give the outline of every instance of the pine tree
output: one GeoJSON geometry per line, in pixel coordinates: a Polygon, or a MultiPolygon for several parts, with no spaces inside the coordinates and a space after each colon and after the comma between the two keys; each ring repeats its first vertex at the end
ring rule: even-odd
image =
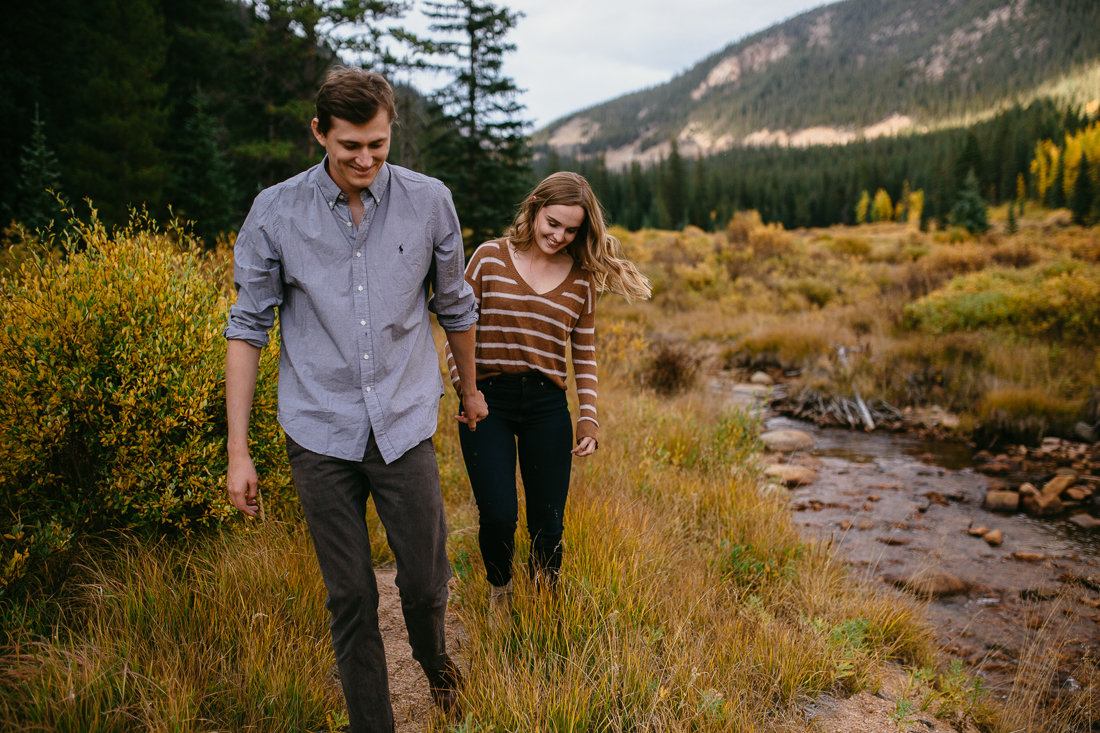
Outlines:
{"type": "Polygon", "coordinates": [[[1089,161],[1086,154],[1082,152],[1078,168],[1077,178],[1074,184],[1071,205],[1074,223],[1083,226],[1088,226],[1091,222],[1092,209],[1094,201],[1093,185],[1089,167],[1089,161]]]}
{"type": "Polygon", "coordinates": [[[1018,231],[1018,224],[1015,209],[1016,211],[1016,206],[1015,202],[1010,202],[1008,207],[1007,230],[1009,234],[1016,234],[1018,231]]]}
{"type": "Polygon", "coordinates": [[[468,231],[467,246],[472,246],[503,233],[532,182],[528,137],[523,133],[528,124],[518,117],[525,107],[517,101],[518,90],[512,79],[501,74],[504,54],[516,48],[502,39],[522,15],[485,1],[455,0],[449,3],[427,2],[424,14],[435,22],[430,30],[461,37],[431,44],[430,50],[454,60],[452,82],[435,94],[436,110],[433,137],[426,152],[428,170],[450,187],[463,228],[468,231]]]}
{"type": "Polygon", "coordinates": [[[213,245],[214,236],[234,228],[234,204],[236,196],[232,165],[218,145],[217,137],[218,131],[216,122],[206,110],[205,102],[201,92],[197,92],[192,101],[194,113],[185,126],[180,149],[175,159],[174,199],[180,215],[194,222],[195,232],[205,239],[208,245],[213,245]]]}
{"type": "Polygon", "coordinates": [[[677,141],[674,137],[671,141],[670,153],[666,163],[666,174],[663,180],[662,192],[665,205],[667,209],[669,227],[673,229],[681,229],[686,222],[688,214],[687,205],[688,194],[687,187],[687,176],[682,156],[679,152],[677,141]]]}
{"type": "Polygon", "coordinates": [[[29,145],[23,147],[20,159],[20,178],[17,191],[17,202],[16,219],[31,231],[45,228],[60,218],[61,208],[57,197],[60,193],[60,167],[56,156],[48,144],[44,130],[46,124],[40,119],[36,105],[32,136],[29,145]]]}
{"type": "Polygon", "coordinates": [[[986,203],[981,196],[978,179],[972,170],[967,176],[951,211],[951,223],[956,226],[961,226],[972,234],[986,232],[989,228],[986,203]]]}

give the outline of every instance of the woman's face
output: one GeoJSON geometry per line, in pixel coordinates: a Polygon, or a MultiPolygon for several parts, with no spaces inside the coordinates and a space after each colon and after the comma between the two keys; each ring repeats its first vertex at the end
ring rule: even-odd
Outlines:
{"type": "Polygon", "coordinates": [[[584,222],[585,216],[584,209],[578,205],[564,205],[556,204],[542,207],[536,217],[534,232],[535,243],[541,252],[548,256],[556,254],[572,243],[577,233],[584,222]]]}

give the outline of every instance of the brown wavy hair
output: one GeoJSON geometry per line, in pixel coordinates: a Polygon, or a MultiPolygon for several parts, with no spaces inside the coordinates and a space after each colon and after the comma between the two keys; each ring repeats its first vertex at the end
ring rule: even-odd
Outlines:
{"type": "Polygon", "coordinates": [[[650,298],[651,283],[632,262],[623,257],[620,241],[608,232],[603,210],[586,179],[577,173],[561,171],[551,174],[538,184],[525,199],[505,236],[517,250],[524,251],[534,245],[534,224],[541,209],[551,205],[580,206],[585,212],[584,220],[572,242],[566,248],[566,252],[592,273],[594,283],[598,292],[609,291],[622,296],[629,300],[650,298]]]}

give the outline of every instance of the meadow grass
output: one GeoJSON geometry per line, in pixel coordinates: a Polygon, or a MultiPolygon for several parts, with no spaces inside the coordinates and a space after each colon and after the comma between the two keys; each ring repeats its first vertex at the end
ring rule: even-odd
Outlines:
{"type": "Polygon", "coordinates": [[[566,515],[565,559],[558,591],[535,588],[522,569],[523,542],[516,568],[516,599],[513,613],[500,618],[487,610],[488,591],[472,534],[458,539],[452,550],[471,561],[461,564],[456,588],[466,635],[462,656],[468,679],[462,696],[467,718],[459,723],[436,721],[435,730],[488,731],[690,730],[703,731],[805,730],[801,704],[822,691],[853,690],[876,685],[884,660],[931,665],[935,651],[916,604],[892,592],[881,593],[859,585],[827,547],[801,538],[791,522],[783,493],[761,491],[756,458],[758,425],[750,414],[726,409],[698,390],[667,401],[609,379],[601,388],[601,447],[595,458],[577,464],[566,515]]]}
{"type": "Polygon", "coordinates": [[[995,233],[975,238],[957,230],[925,233],[910,225],[890,223],[789,232],[765,226],[754,215],[740,214],[723,233],[615,230],[627,252],[656,283],[653,303],[607,302],[602,314],[633,323],[655,342],[672,335],[694,343],[701,354],[719,354],[719,367],[800,371],[799,385],[849,398],[854,384],[865,398],[882,398],[899,407],[941,407],[961,415],[959,435],[1032,441],[1050,433],[1072,438],[1075,422],[1100,420],[1100,317],[1096,304],[1100,298],[1100,230],[1053,226],[1046,211],[1032,211],[1014,235],[995,233]],[[1001,419],[989,409],[1007,389],[1043,396],[1029,405],[1040,412],[1037,430],[1020,429],[1018,421],[1001,419]],[[850,347],[850,370],[843,367],[834,350],[839,345],[850,347]]]}

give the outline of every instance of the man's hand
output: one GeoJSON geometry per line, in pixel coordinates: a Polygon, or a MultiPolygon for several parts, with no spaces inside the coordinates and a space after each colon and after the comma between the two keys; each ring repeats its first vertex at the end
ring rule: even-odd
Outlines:
{"type": "Polygon", "coordinates": [[[475,389],[470,393],[464,393],[461,400],[460,413],[456,416],[456,420],[467,425],[471,431],[476,430],[476,423],[488,416],[488,409],[483,393],[475,389]]]}
{"type": "Polygon", "coordinates": [[[579,457],[586,457],[594,453],[598,446],[598,442],[593,437],[584,437],[579,442],[576,448],[571,451],[572,454],[579,457]]]}
{"type": "Polygon", "coordinates": [[[258,477],[251,457],[246,452],[243,456],[230,457],[227,478],[227,488],[230,500],[236,509],[250,517],[256,517],[259,511],[258,500],[258,477]]]}

